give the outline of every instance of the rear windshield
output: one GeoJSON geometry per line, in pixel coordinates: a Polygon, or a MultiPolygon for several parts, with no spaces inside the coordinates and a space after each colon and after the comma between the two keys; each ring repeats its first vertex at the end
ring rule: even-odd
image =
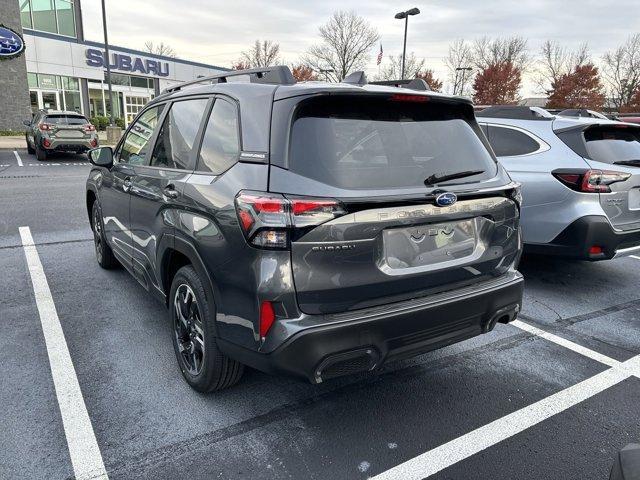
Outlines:
{"type": "Polygon", "coordinates": [[[612,127],[592,127],[585,131],[585,136],[587,152],[591,159],[597,161],[611,164],[622,161],[636,160],[640,160],[640,128],[621,126],[612,127]]]}
{"type": "Polygon", "coordinates": [[[47,115],[45,122],[50,124],[63,125],[82,125],[90,123],[85,117],[76,115],[47,115]]]}
{"type": "Polygon", "coordinates": [[[299,106],[292,127],[289,156],[289,169],[297,173],[332,186],[349,189],[394,188],[422,186],[428,176],[482,170],[481,174],[447,182],[451,184],[473,182],[495,176],[497,167],[493,158],[479,136],[479,128],[473,119],[470,105],[434,101],[420,102],[391,100],[396,97],[345,96],[323,97],[306,100],[299,106]]]}

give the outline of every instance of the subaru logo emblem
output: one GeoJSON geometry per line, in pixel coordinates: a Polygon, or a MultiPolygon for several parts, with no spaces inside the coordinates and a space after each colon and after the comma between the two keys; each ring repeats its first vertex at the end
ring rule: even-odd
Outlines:
{"type": "Polygon", "coordinates": [[[9,58],[20,55],[24,49],[24,43],[21,36],[12,30],[0,25],[0,60],[9,58]]]}
{"type": "Polygon", "coordinates": [[[437,206],[441,206],[442,207],[446,206],[450,206],[456,203],[457,199],[457,195],[453,193],[449,192],[439,194],[435,199],[435,202],[437,206]]]}

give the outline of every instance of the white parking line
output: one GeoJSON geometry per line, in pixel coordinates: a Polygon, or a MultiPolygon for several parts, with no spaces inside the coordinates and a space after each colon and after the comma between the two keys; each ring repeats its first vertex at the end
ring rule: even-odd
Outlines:
{"type": "Polygon", "coordinates": [[[635,259],[640,260],[640,256],[632,255],[630,257],[635,259]]]}
{"type": "Polygon", "coordinates": [[[577,384],[503,417],[384,472],[376,476],[371,480],[421,480],[438,472],[544,421],[621,382],[630,376],[626,369],[611,368],[577,384]]]}
{"type": "Polygon", "coordinates": [[[421,480],[501,442],[594,396],[632,376],[640,377],[640,355],[624,362],[620,362],[523,322],[517,320],[511,323],[518,328],[555,343],[611,367],[594,376],[470,432],[375,476],[372,480],[421,480]]]}
{"type": "Polygon", "coordinates": [[[102,458],[82,394],[64,335],[46,277],[36,248],[29,227],[20,227],[19,231],[33,286],[36,303],[40,318],[51,369],[54,385],[74,473],[76,479],[108,479],[102,458]]]}
{"type": "Polygon", "coordinates": [[[18,165],[18,166],[23,167],[23,163],[21,158],[17,151],[14,150],[13,152],[16,158],[18,165]]]}
{"type": "Polygon", "coordinates": [[[582,346],[558,336],[545,331],[519,320],[516,320],[510,323],[510,324],[523,330],[550,341],[589,358],[603,364],[613,367],[619,366],[621,362],[606,356],[582,346]]]}

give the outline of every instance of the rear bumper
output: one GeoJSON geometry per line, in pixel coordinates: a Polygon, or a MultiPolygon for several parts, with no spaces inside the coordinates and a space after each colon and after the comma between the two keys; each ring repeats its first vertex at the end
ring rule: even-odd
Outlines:
{"type": "Polygon", "coordinates": [[[49,139],[50,143],[49,147],[42,147],[49,151],[68,151],[83,152],[98,146],[98,140],[99,139],[95,138],[96,143],[93,147],[90,142],[95,139],[92,138],[80,139],[49,139]]]}
{"type": "Polygon", "coordinates": [[[407,358],[446,346],[492,330],[497,322],[505,323],[514,320],[522,305],[523,287],[523,276],[517,272],[513,271],[498,279],[454,292],[364,310],[325,316],[326,324],[307,328],[295,334],[270,353],[263,353],[243,348],[222,339],[217,340],[221,350],[231,357],[254,368],[270,373],[287,374],[307,379],[313,383],[348,374],[372,370],[389,361],[407,358]]]}
{"type": "Polygon", "coordinates": [[[525,244],[525,253],[533,253],[549,255],[555,255],[592,261],[605,260],[633,254],[640,254],[640,230],[622,232],[614,230],[606,217],[593,215],[580,218],[572,223],[551,242],[547,244],[525,244]],[[594,246],[602,247],[602,253],[592,255],[589,250],[594,246]]]}

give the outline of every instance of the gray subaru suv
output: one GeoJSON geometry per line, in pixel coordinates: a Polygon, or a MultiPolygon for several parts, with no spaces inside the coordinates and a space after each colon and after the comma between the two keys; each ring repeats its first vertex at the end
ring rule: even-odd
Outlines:
{"type": "Polygon", "coordinates": [[[361,72],[349,76],[341,83],[295,82],[287,66],[228,72],[171,87],[145,107],[114,149],[104,147],[89,151],[93,167],[88,178],[86,199],[98,263],[106,269],[121,265],[169,308],[173,345],[185,381],[198,391],[214,391],[238,382],[246,365],[266,372],[290,374],[317,383],[342,375],[370,371],[389,361],[418,355],[492,330],[496,323],[514,320],[522,304],[523,280],[516,267],[522,250],[519,226],[520,191],[494,157],[474,117],[472,104],[468,100],[432,93],[423,81],[399,82],[400,87],[370,84],[361,72]]]}

